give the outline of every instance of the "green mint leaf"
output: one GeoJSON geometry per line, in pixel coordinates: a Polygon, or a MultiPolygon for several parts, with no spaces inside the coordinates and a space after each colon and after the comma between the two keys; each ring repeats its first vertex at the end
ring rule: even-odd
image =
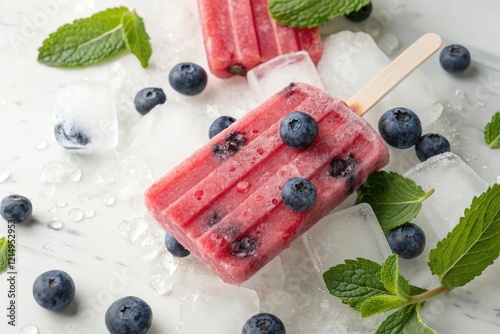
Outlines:
{"type": "Polygon", "coordinates": [[[150,39],[146,31],[143,20],[135,11],[132,12],[128,11],[123,14],[121,23],[122,27],[123,36],[128,50],[136,56],[140,61],[143,68],[148,66],[149,59],[152,53],[152,48],[150,43],[150,39]]]}
{"type": "Polygon", "coordinates": [[[410,296],[413,296],[421,294],[426,292],[429,290],[421,288],[416,286],[410,285],[410,296]]]}
{"type": "Polygon", "coordinates": [[[407,302],[409,297],[410,291],[410,286],[407,280],[402,277],[399,273],[399,262],[397,253],[389,256],[382,265],[380,274],[382,282],[385,288],[391,293],[397,297],[400,301],[407,302]]]}
{"type": "Polygon", "coordinates": [[[359,310],[363,318],[369,317],[377,314],[386,312],[404,306],[406,303],[406,301],[402,301],[398,296],[392,295],[378,295],[372,297],[365,301],[360,305],[359,310]]]}
{"type": "Polygon", "coordinates": [[[95,14],[88,18],[80,19],[75,21],[71,24],[67,24],[61,27],[47,38],[39,49],[38,61],[48,66],[61,67],[77,67],[89,65],[99,62],[118,53],[125,48],[125,42],[121,31],[122,27],[121,21],[123,16],[129,10],[123,7],[109,9],[95,14]]]}
{"type": "Polygon", "coordinates": [[[424,323],[420,312],[422,308],[422,304],[420,303],[416,304],[415,311],[411,314],[406,323],[401,333],[402,334],[439,334],[424,323]]]}
{"type": "Polygon", "coordinates": [[[5,237],[1,237],[3,238],[0,238],[0,272],[4,271],[8,266],[9,260],[8,244],[9,244],[5,237]]]}
{"type": "Polygon", "coordinates": [[[268,6],[273,18],[278,22],[285,25],[302,28],[307,27],[311,28],[327,22],[333,17],[347,14],[358,10],[364,6],[369,4],[371,0],[288,0],[271,0],[268,6]]]}
{"type": "Polygon", "coordinates": [[[429,257],[429,266],[433,274],[438,275],[442,284],[447,288],[451,289],[462,286],[481,274],[483,270],[495,261],[500,254],[500,184],[495,184],[478,197],[474,198],[470,207],[465,212],[458,225],[442,240],[438,243],[435,249],[431,250],[429,257]]]}
{"type": "Polygon", "coordinates": [[[383,230],[387,232],[414,219],[420,210],[423,201],[431,195],[434,191],[433,189],[426,193],[423,189],[412,180],[401,175],[393,172],[380,171],[371,175],[364,184],[359,187],[357,191],[357,204],[365,202],[370,204],[383,230]]]}
{"type": "Polygon", "coordinates": [[[484,131],[484,137],[487,144],[490,148],[500,148],[500,112],[497,112],[493,117],[490,123],[487,124],[484,131]]]}
{"type": "Polygon", "coordinates": [[[345,264],[340,264],[331,268],[323,274],[323,278],[330,293],[334,296],[340,298],[343,303],[348,305],[355,309],[359,308],[365,300],[378,295],[389,295],[389,293],[382,284],[380,277],[381,266],[375,262],[361,258],[355,260],[345,260],[345,264]]]}
{"type": "Polygon", "coordinates": [[[400,309],[387,317],[378,328],[375,334],[397,334],[401,333],[411,315],[414,313],[416,306],[414,303],[414,305],[410,305],[400,309]]]}

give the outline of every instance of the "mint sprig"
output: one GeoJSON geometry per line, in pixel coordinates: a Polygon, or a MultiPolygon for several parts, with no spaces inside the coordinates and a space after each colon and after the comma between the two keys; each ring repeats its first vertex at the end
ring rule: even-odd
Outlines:
{"type": "Polygon", "coordinates": [[[429,259],[429,266],[433,274],[438,275],[442,284],[450,289],[462,286],[481,274],[500,254],[500,185],[496,184],[480,196],[474,198],[470,208],[466,210],[458,225],[442,240],[438,243],[436,248],[430,251],[429,259]]]}
{"type": "Polygon", "coordinates": [[[414,219],[420,211],[423,201],[429,197],[434,192],[434,188],[426,192],[412,180],[401,175],[393,172],[380,171],[369,176],[366,182],[357,189],[357,204],[364,202],[370,204],[383,230],[387,232],[414,219]]]}
{"type": "Polygon", "coordinates": [[[421,310],[427,300],[441,294],[466,284],[479,275],[500,256],[500,184],[495,184],[479,197],[475,197],[458,224],[430,253],[429,267],[434,274],[439,275],[441,285],[431,290],[427,290],[409,285],[408,281],[399,274],[399,263],[396,255],[390,255],[382,265],[366,259],[348,260],[343,264],[330,268],[323,276],[327,287],[331,294],[338,297],[346,304],[359,311],[363,317],[394,310],[380,325],[375,334],[438,334],[425,324],[421,316],[421,310]]]}
{"type": "Polygon", "coordinates": [[[305,28],[310,28],[318,26],[319,24],[328,22],[332,17],[348,14],[354,11],[357,11],[371,2],[371,0],[270,0],[268,7],[272,16],[279,23],[292,27],[305,28]]]}
{"type": "Polygon", "coordinates": [[[492,118],[492,119],[486,126],[484,130],[484,135],[485,141],[490,148],[500,148],[500,112],[497,112],[492,118]]]}
{"type": "Polygon", "coordinates": [[[143,67],[147,66],[151,51],[151,45],[142,20],[136,13],[129,10],[125,7],[117,7],[108,9],[97,13],[87,18],[75,20],[73,23],[64,25],[45,39],[39,50],[38,61],[43,64],[54,67],[80,67],[95,64],[118,54],[127,49],[138,57],[143,67]]]}
{"type": "Polygon", "coordinates": [[[0,238],[0,272],[4,271],[8,266],[9,262],[9,257],[8,244],[9,244],[5,237],[1,237],[3,238],[0,238]]]}

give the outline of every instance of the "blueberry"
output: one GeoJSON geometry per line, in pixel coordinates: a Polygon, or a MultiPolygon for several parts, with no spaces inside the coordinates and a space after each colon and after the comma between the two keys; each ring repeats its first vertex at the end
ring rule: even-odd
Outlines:
{"type": "Polygon", "coordinates": [[[70,122],[65,122],[56,124],[54,128],[54,133],[56,140],[63,148],[71,150],[76,150],[84,148],[91,143],[91,139],[88,133],[78,126],[70,122]]]}
{"type": "Polygon", "coordinates": [[[300,111],[295,111],[285,116],[280,123],[280,136],[284,143],[289,146],[295,148],[304,148],[310,145],[316,138],[319,132],[318,125],[314,118],[308,114],[300,111]]]}
{"type": "Polygon", "coordinates": [[[346,18],[351,21],[356,22],[361,22],[367,19],[370,15],[373,9],[372,3],[369,3],[369,4],[361,8],[357,11],[354,11],[346,15],[346,18]]]}
{"type": "Polygon", "coordinates": [[[456,44],[452,44],[454,45],[449,45],[443,48],[440,54],[439,60],[441,65],[443,69],[450,73],[457,73],[462,72],[468,68],[470,64],[471,60],[470,54],[468,50],[464,46],[456,44]]]}
{"type": "Polygon", "coordinates": [[[241,133],[237,131],[233,131],[228,134],[225,138],[223,142],[214,145],[212,149],[213,155],[223,160],[233,156],[245,145],[246,141],[246,137],[241,133]]]}
{"type": "Polygon", "coordinates": [[[169,74],[169,81],[171,86],[178,92],[185,95],[192,96],[196,95],[200,93],[205,89],[207,82],[207,75],[204,69],[198,65],[193,63],[183,62],[185,63],[180,63],[173,67],[169,74]]]}
{"type": "Polygon", "coordinates": [[[430,133],[423,136],[416,142],[415,147],[416,154],[419,160],[423,162],[424,161],[431,157],[442,153],[449,152],[451,148],[449,142],[443,135],[430,133]]]}
{"type": "Polygon", "coordinates": [[[75,285],[71,277],[66,272],[59,270],[51,270],[39,275],[35,280],[33,286],[33,295],[36,302],[45,309],[52,311],[59,311],[67,308],[74,298],[75,294],[75,285]]]}
{"type": "Polygon", "coordinates": [[[111,304],[111,305],[106,312],[105,317],[105,323],[106,327],[111,334],[143,334],[147,333],[152,323],[152,311],[149,305],[140,298],[132,296],[128,296],[120,299],[111,304]]]}
{"type": "Polygon", "coordinates": [[[188,250],[182,245],[172,236],[170,234],[166,233],[164,241],[166,249],[174,256],[177,257],[185,257],[189,255],[190,254],[189,250],[188,250]]]}
{"type": "Polygon", "coordinates": [[[236,121],[236,119],[232,117],[228,116],[221,116],[214,120],[209,129],[209,136],[210,140],[212,138],[221,132],[229,126],[236,121]]]}
{"type": "Polygon", "coordinates": [[[242,334],[286,334],[286,330],[284,324],[279,318],[272,314],[268,313],[260,313],[253,316],[247,320],[243,327],[242,334]]]}
{"type": "Polygon", "coordinates": [[[0,213],[3,218],[9,222],[21,223],[25,221],[31,217],[32,213],[32,205],[31,201],[27,198],[23,196],[19,195],[9,195],[2,200],[0,206],[0,213]]]}
{"type": "Polygon", "coordinates": [[[400,107],[398,108],[390,109],[383,114],[378,123],[379,132],[383,139],[390,145],[397,148],[402,149],[408,148],[414,145],[415,143],[420,137],[422,133],[422,128],[420,120],[416,114],[409,109],[400,107]]]}
{"type": "Polygon", "coordinates": [[[151,88],[145,88],[139,91],[136,95],[134,99],[134,104],[136,109],[140,114],[144,115],[150,112],[156,105],[160,104],[164,104],[166,101],[166,96],[161,88],[155,88],[149,87],[151,88]]]}
{"type": "Polygon", "coordinates": [[[240,258],[245,258],[255,254],[257,246],[255,240],[252,238],[248,237],[244,237],[239,240],[234,241],[231,245],[231,249],[230,253],[234,256],[240,258]]]}
{"type": "Polygon", "coordinates": [[[289,207],[294,210],[299,211],[304,211],[310,209],[315,203],[317,196],[317,192],[316,188],[313,183],[309,180],[305,178],[297,177],[293,177],[286,181],[281,191],[283,202],[289,207]]]}
{"type": "Polygon", "coordinates": [[[420,255],[423,251],[425,247],[426,239],[425,235],[422,229],[416,225],[412,223],[407,223],[392,230],[391,230],[387,238],[390,247],[393,253],[398,254],[401,258],[408,259],[412,259],[420,255]]]}

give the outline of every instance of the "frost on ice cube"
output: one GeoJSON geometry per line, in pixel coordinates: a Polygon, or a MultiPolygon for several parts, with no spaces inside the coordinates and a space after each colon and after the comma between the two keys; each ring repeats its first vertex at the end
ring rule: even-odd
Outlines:
{"type": "MultiPolygon", "coordinates": [[[[370,35],[362,32],[353,33],[347,30],[327,37],[324,44],[324,53],[318,65],[318,71],[327,92],[332,96],[347,100],[364,86],[390,62],[389,58],[379,49],[370,35]]],[[[420,71],[416,70],[371,110],[364,117],[374,128],[378,128],[378,120],[385,111],[397,107],[406,107],[412,109],[420,118],[424,129],[439,117],[443,108],[431,89],[426,79],[420,71]]]]}
{"type": "Polygon", "coordinates": [[[293,82],[301,82],[309,84],[319,88],[324,88],[315,66],[309,55],[306,51],[298,51],[298,52],[282,55],[274,58],[254,68],[247,73],[247,79],[251,89],[257,101],[261,103],[293,82]]]}
{"type": "Polygon", "coordinates": [[[196,334],[213,331],[220,333],[239,333],[247,319],[259,312],[259,301],[255,291],[241,287],[234,286],[226,284],[219,280],[197,285],[192,289],[190,294],[182,303],[180,309],[180,322],[178,328],[178,333],[183,334],[196,334]]]}
{"type": "Polygon", "coordinates": [[[327,216],[320,221],[303,236],[317,271],[321,275],[331,267],[339,264],[343,264],[345,259],[355,259],[359,257],[369,259],[378,263],[382,263],[392,253],[378,221],[371,207],[364,203],[347,209],[333,213],[327,216]]]}
{"type": "Polygon", "coordinates": [[[209,140],[208,132],[211,122],[208,111],[208,107],[192,103],[180,103],[168,101],[164,104],[156,107],[141,119],[139,123],[134,127],[131,133],[131,149],[138,154],[142,156],[150,168],[154,179],[159,177],[186,158],[209,140]]]}
{"type": "Polygon", "coordinates": [[[56,103],[53,110],[54,130],[54,134],[57,141],[64,149],[75,151],[108,150],[116,146],[118,142],[118,129],[117,120],[112,91],[110,86],[103,82],[87,82],[73,83],[60,88],[56,93],[56,103]]]}
{"type": "Polygon", "coordinates": [[[156,222],[139,217],[128,221],[124,221],[120,224],[119,228],[121,235],[139,245],[141,253],[147,258],[153,258],[159,255],[165,248],[163,240],[164,240],[165,233],[156,222]]]}

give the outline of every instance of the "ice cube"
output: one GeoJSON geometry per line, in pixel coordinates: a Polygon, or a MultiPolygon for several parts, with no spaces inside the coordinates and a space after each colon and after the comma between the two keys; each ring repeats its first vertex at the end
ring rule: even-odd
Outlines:
{"type": "Polygon", "coordinates": [[[280,257],[278,256],[272,260],[247,281],[240,286],[251,289],[256,291],[261,299],[268,295],[270,293],[274,291],[278,291],[282,289],[284,284],[284,272],[280,257]]]}
{"type": "Polygon", "coordinates": [[[445,237],[459,223],[460,217],[464,216],[464,210],[470,207],[473,198],[484,192],[489,187],[461,158],[454,154],[448,152],[431,158],[415,166],[404,174],[422,187],[425,192],[434,189],[434,193],[422,203],[421,211],[412,222],[422,228],[426,236],[426,246],[423,253],[415,259],[400,261],[401,273],[406,277],[412,280],[412,283],[427,288],[434,286],[438,283],[437,278],[431,274],[427,265],[429,252],[436,246],[438,241],[445,237]]]}
{"type": "Polygon", "coordinates": [[[309,252],[314,262],[314,266],[320,276],[331,267],[339,264],[343,264],[345,259],[355,259],[359,257],[369,259],[378,263],[382,263],[392,252],[382,231],[379,223],[370,205],[363,203],[347,209],[333,213],[327,216],[320,221],[303,236],[309,252]]]}
{"type": "Polygon", "coordinates": [[[252,315],[258,313],[259,307],[259,301],[255,291],[241,287],[234,286],[218,281],[213,281],[205,284],[197,284],[188,297],[182,303],[180,309],[180,320],[178,328],[178,333],[183,334],[196,334],[205,332],[230,333],[240,333],[244,324],[252,315]]]}
{"type": "Polygon", "coordinates": [[[102,82],[96,82],[85,81],[70,84],[62,87],[56,92],[55,101],[55,105],[53,110],[54,132],[56,140],[63,148],[72,151],[108,150],[114,148],[118,142],[118,126],[112,90],[109,84],[102,82]]]}
{"type": "Polygon", "coordinates": [[[278,56],[254,68],[247,73],[247,79],[251,89],[256,99],[259,103],[263,102],[271,96],[284,88],[292,82],[303,82],[319,88],[324,88],[315,66],[309,55],[306,51],[299,51],[297,52],[278,56]]]}
{"type": "Polygon", "coordinates": [[[162,294],[171,293],[189,274],[193,267],[194,262],[192,257],[184,258],[176,258],[166,251],[161,258],[155,263],[151,269],[148,282],[148,285],[155,289],[158,293],[162,294]]]}
{"type": "Polygon", "coordinates": [[[208,106],[205,106],[193,103],[168,101],[163,105],[156,107],[146,115],[142,119],[133,129],[131,135],[131,148],[136,152],[142,156],[149,166],[154,179],[159,177],[179,163],[208,141],[208,130],[211,123],[211,117],[208,106]]]}
{"type": "MultiPolygon", "coordinates": [[[[318,72],[327,92],[332,96],[347,100],[357,92],[390,62],[389,58],[379,49],[370,35],[362,32],[353,33],[347,30],[327,37],[324,44],[324,53],[318,65],[318,72]]],[[[428,82],[420,71],[416,70],[368,113],[364,117],[374,128],[378,129],[378,120],[386,110],[396,107],[406,107],[412,109],[420,118],[424,129],[439,117],[443,108],[439,101],[433,93],[428,82]]]]}
{"type": "Polygon", "coordinates": [[[134,243],[138,244],[141,252],[145,258],[152,258],[156,257],[165,250],[164,241],[165,232],[157,223],[151,220],[148,215],[147,219],[140,217],[127,221],[122,222],[119,227],[120,233],[125,237],[134,243]]]}

